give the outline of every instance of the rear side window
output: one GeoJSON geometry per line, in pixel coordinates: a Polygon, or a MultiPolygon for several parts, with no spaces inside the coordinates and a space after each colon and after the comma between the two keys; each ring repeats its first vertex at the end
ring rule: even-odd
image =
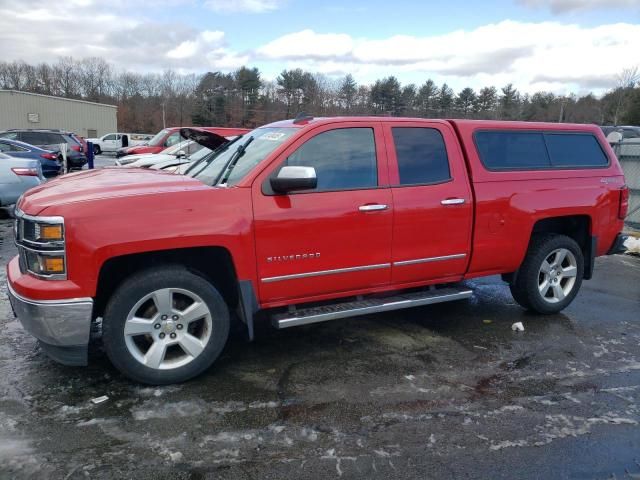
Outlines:
{"type": "Polygon", "coordinates": [[[550,168],[551,164],[546,149],[543,134],[536,132],[520,132],[482,131],[475,134],[476,144],[483,164],[490,170],[538,168],[550,168]]]}
{"type": "Polygon", "coordinates": [[[377,186],[377,166],[373,128],[343,128],[324,132],[317,135],[306,142],[287,159],[284,165],[314,167],[317,172],[317,191],[372,188],[377,186]]]}
{"type": "Polygon", "coordinates": [[[548,150],[554,166],[563,167],[595,166],[599,167],[608,165],[608,160],[599,144],[594,136],[589,134],[546,134],[545,137],[548,150]]]}
{"type": "Polygon", "coordinates": [[[393,127],[392,132],[395,146],[401,185],[426,184],[443,182],[450,179],[449,163],[443,137],[437,129],[415,127],[393,127]]]}
{"type": "Polygon", "coordinates": [[[608,165],[608,160],[595,137],[591,134],[573,133],[498,131],[478,131],[474,136],[479,155],[484,166],[490,170],[516,170],[557,168],[598,167],[608,165]]]}

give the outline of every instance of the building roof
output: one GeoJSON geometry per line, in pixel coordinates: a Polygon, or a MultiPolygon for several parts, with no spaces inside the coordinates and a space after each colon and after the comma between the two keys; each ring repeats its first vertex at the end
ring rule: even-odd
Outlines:
{"type": "Polygon", "coordinates": [[[118,109],[116,105],[104,104],[103,103],[91,102],[83,100],[72,99],[64,97],[54,96],[34,93],[21,91],[17,90],[4,89],[0,89],[0,93],[6,93],[22,95],[27,95],[47,98],[64,101],[82,103],[86,104],[107,107],[114,108],[118,109]]]}

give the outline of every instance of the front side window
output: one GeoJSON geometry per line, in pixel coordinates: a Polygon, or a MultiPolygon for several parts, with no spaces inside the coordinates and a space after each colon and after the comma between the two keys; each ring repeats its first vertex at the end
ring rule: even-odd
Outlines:
{"type": "Polygon", "coordinates": [[[365,188],[373,188],[378,185],[376,152],[373,128],[345,128],[323,132],[310,139],[288,157],[284,164],[288,166],[303,166],[315,168],[317,179],[317,191],[360,189],[365,188]]]}
{"type": "Polygon", "coordinates": [[[16,132],[2,132],[4,133],[0,133],[0,138],[6,138],[12,140],[17,140],[18,138],[18,133],[16,132]]]}
{"type": "Polygon", "coordinates": [[[105,136],[103,140],[106,141],[111,141],[116,140],[116,135],[112,134],[105,136]]]}
{"type": "Polygon", "coordinates": [[[449,163],[443,137],[438,129],[418,127],[393,127],[392,131],[398,165],[400,185],[430,184],[443,182],[450,179],[449,163]]]}

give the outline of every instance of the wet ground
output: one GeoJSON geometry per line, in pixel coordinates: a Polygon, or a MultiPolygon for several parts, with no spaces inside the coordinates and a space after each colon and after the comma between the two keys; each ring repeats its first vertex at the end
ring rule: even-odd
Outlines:
{"type": "MultiPolygon", "coordinates": [[[[0,478],[104,479],[113,478],[255,479],[368,478],[640,478],[640,257],[617,256],[598,259],[595,278],[585,283],[577,300],[562,314],[549,317],[530,315],[514,304],[507,287],[496,276],[472,284],[476,294],[470,300],[277,331],[263,330],[258,340],[250,345],[235,334],[221,358],[207,374],[187,384],[160,388],[139,387],[120,376],[99,350],[92,354],[90,368],[64,368],[47,359],[10,313],[2,269],[0,292],[0,478]],[[523,321],[525,332],[512,332],[511,324],[523,321]],[[108,401],[95,406],[90,399],[107,394],[108,401]]],[[[0,221],[0,261],[4,264],[14,253],[8,220],[0,221]]]]}

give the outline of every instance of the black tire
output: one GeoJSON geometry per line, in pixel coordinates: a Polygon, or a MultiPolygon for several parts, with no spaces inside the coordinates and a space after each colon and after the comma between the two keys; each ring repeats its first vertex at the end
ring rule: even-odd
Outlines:
{"type": "Polygon", "coordinates": [[[553,314],[561,311],[571,303],[579,291],[582,281],[584,269],[584,257],[579,245],[570,237],[557,234],[540,234],[532,237],[527,254],[517,274],[515,282],[509,286],[514,299],[523,307],[541,314],[553,314]],[[566,284],[569,289],[561,300],[556,299],[551,291],[551,298],[542,295],[539,286],[544,280],[544,275],[540,271],[544,261],[555,251],[560,249],[568,250],[572,254],[575,261],[575,279],[570,287],[566,284]]]}
{"type": "Polygon", "coordinates": [[[99,145],[95,145],[93,146],[94,154],[96,155],[100,155],[102,153],[99,145]]]}
{"type": "Polygon", "coordinates": [[[107,355],[115,367],[128,377],[140,383],[159,385],[184,382],[200,374],[211,366],[223,350],[228,338],[230,322],[229,310],[221,295],[212,284],[202,277],[191,272],[180,266],[165,266],[145,270],[131,276],[118,287],[107,304],[103,320],[103,342],[107,355]],[[202,352],[185,365],[169,369],[150,368],[136,359],[127,346],[124,329],[127,317],[139,300],[153,292],[166,288],[183,289],[198,295],[209,309],[212,327],[210,335],[202,352]]]}

